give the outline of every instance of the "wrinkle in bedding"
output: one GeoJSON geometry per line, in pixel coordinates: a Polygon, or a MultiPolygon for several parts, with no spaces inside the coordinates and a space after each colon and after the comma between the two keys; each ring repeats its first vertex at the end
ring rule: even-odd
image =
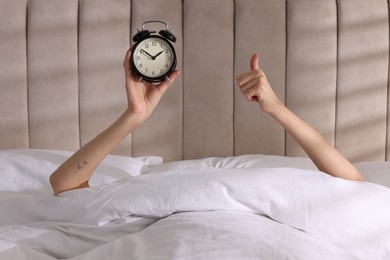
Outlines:
{"type": "Polygon", "coordinates": [[[274,221],[266,217],[246,212],[211,211],[207,212],[188,212],[171,215],[156,222],[141,232],[127,236],[73,258],[79,260],[89,260],[96,259],[101,255],[115,255],[114,259],[141,259],[145,260],[164,259],[265,259],[273,260],[286,259],[339,259],[347,260],[356,258],[343,248],[337,247],[325,240],[314,237],[291,227],[274,221]]]}
{"type": "MultiPolygon", "coordinates": [[[[173,259],[191,259],[208,254],[218,258],[218,254],[226,259],[236,259],[245,252],[259,256],[265,255],[271,259],[283,259],[283,252],[296,252],[296,257],[290,259],[312,259],[314,253],[322,252],[323,257],[313,259],[338,259],[332,256],[344,255],[346,259],[390,259],[390,189],[373,183],[349,181],[330,176],[322,172],[292,168],[273,168],[269,169],[195,169],[153,173],[84,189],[68,191],[57,197],[38,194],[5,193],[0,199],[0,211],[8,213],[0,217],[1,230],[11,225],[29,225],[33,222],[42,223],[46,221],[59,222],[69,222],[73,225],[89,225],[90,231],[77,234],[84,241],[88,241],[88,234],[95,232],[94,228],[110,227],[114,230],[121,225],[133,226],[128,233],[124,234],[113,240],[103,238],[102,243],[92,243],[70,254],[76,258],[82,255],[91,260],[94,255],[110,253],[117,247],[138,259],[157,259],[158,251],[171,255],[173,259]],[[151,220],[150,224],[137,226],[139,221],[146,218],[151,220]],[[243,250],[232,245],[241,245],[252,248],[243,250]],[[194,229],[192,237],[185,231],[194,229]],[[262,246],[249,243],[257,240],[262,246]],[[186,250],[189,257],[183,257],[186,250]],[[229,252],[230,258],[223,252],[229,252]],[[214,245],[215,249],[206,247],[214,245]],[[185,218],[186,222],[179,220],[185,218]]],[[[70,231],[65,229],[53,228],[51,232],[64,232],[64,236],[58,240],[64,243],[73,236],[70,231]]]]}

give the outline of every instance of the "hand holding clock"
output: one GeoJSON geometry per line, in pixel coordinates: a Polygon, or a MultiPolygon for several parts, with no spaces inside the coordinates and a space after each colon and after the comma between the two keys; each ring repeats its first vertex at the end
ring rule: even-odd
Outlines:
{"type": "Polygon", "coordinates": [[[180,71],[176,69],[169,75],[169,79],[162,82],[157,85],[147,82],[143,81],[139,81],[138,77],[133,74],[130,64],[131,51],[132,47],[127,51],[124,61],[124,65],[126,82],[126,90],[128,102],[128,107],[126,112],[131,115],[135,117],[142,122],[149,116],[157,105],[160,99],[165,92],[168,88],[174,81],[176,77],[180,74],[180,71]]]}
{"type": "Polygon", "coordinates": [[[179,70],[175,70],[169,75],[170,81],[166,80],[157,85],[138,80],[138,78],[132,74],[130,63],[131,47],[127,52],[124,61],[125,81],[128,103],[128,108],[118,119],[107,128],[83,146],[69,158],[55,171],[50,176],[49,180],[55,195],[68,190],[83,188],[89,187],[89,180],[97,167],[106,156],[127,136],[147,118],[152,112],[167,89],[179,74],[179,70]]]}

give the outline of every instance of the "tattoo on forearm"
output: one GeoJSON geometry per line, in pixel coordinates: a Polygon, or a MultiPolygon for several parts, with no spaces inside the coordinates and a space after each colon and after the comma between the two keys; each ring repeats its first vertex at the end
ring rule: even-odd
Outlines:
{"type": "Polygon", "coordinates": [[[76,168],[75,173],[77,173],[77,171],[85,167],[88,163],[85,159],[82,163],[78,162],[77,165],[77,170],[76,168]]]}

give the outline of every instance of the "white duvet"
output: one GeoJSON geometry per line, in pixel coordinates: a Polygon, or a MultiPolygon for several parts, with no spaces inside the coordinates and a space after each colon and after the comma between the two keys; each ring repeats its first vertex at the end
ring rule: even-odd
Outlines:
{"type": "Polygon", "coordinates": [[[4,192],[0,195],[0,259],[42,259],[70,258],[77,259],[390,259],[390,189],[373,183],[348,181],[316,171],[288,168],[264,169],[195,169],[160,172],[124,179],[90,188],[65,192],[56,197],[50,195],[4,192]]]}

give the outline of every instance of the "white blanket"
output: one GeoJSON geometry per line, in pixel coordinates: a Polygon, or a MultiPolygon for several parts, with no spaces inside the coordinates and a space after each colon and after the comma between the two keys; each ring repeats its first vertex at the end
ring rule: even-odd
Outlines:
{"type": "Polygon", "coordinates": [[[48,242],[47,248],[35,245],[35,250],[52,257],[71,256],[82,259],[94,259],[105,254],[118,255],[117,259],[154,259],[162,255],[169,255],[166,259],[192,259],[242,259],[243,255],[255,258],[278,259],[289,256],[293,259],[375,259],[390,259],[390,189],[373,183],[349,181],[332,177],[321,172],[290,168],[254,169],[211,169],[189,170],[149,174],[91,188],[64,192],[59,197],[18,193],[3,193],[0,198],[0,234],[7,243],[13,243],[30,248],[37,241],[19,243],[14,231],[22,225],[31,233],[38,234],[41,229],[47,241],[58,235],[60,229],[65,235],[57,241],[69,246],[62,246],[61,252],[55,248],[55,243],[48,242]],[[102,232],[102,228],[114,232],[126,229],[117,237],[102,232]],[[86,245],[73,249],[81,241],[86,245]],[[86,230],[75,235],[79,229],[86,230]]]}

